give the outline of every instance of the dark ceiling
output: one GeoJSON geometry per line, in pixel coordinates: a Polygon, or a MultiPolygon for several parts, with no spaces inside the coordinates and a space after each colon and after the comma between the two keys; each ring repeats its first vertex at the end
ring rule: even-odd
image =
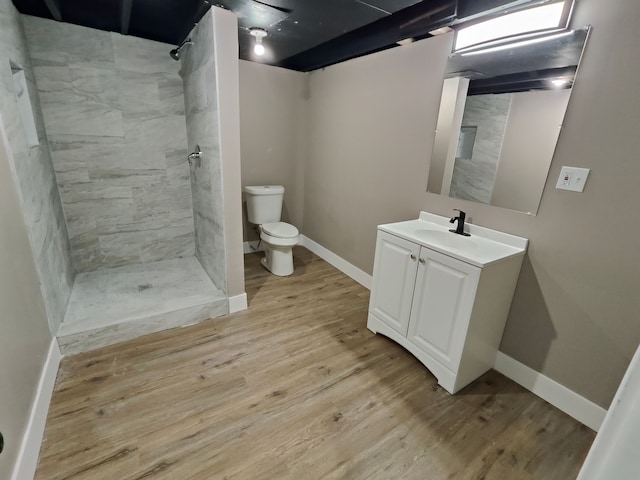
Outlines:
{"type": "Polygon", "coordinates": [[[249,27],[260,27],[269,31],[264,43],[268,53],[259,61],[295,70],[309,71],[365,54],[395,46],[397,41],[407,38],[424,38],[434,29],[477,17],[481,14],[527,3],[540,3],[544,0],[271,0],[12,0],[21,13],[149,39],[176,45],[182,41],[201,17],[213,5],[231,10],[238,15],[240,58],[255,61],[252,51],[253,39],[249,34],[249,27]]]}

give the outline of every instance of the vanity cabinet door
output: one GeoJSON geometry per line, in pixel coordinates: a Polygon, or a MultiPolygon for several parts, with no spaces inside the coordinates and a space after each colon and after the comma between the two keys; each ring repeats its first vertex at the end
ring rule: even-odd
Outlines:
{"type": "Polygon", "coordinates": [[[402,335],[407,335],[417,268],[420,247],[416,244],[384,232],[378,232],[372,286],[369,309],[377,318],[402,335]]]}
{"type": "Polygon", "coordinates": [[[459,365],[480,274],[480,268],[460,261],[426,248],[422,247],[420,251],[419,262],[409,328],[407,338],[426,353],[453,372],[456,372],[459,365]]]}

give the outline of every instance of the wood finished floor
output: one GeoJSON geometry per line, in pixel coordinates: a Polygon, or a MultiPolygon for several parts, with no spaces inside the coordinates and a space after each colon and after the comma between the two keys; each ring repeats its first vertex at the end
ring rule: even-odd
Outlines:
{"type": "Polygon", "coordinates": [[[295,275],[285,278],[271,276],[259,264],[259,253],[245,256],[249,310],[191,327],[166,331],[63,359],[49,412],[36,480],[79,479],[481,479],[575,479],[595,433],[496,372],[490,372],[455,396],[448,395],[421,364],[395,343],[366,329],[368,291],[302,247],[295,247],[295,275]]]}

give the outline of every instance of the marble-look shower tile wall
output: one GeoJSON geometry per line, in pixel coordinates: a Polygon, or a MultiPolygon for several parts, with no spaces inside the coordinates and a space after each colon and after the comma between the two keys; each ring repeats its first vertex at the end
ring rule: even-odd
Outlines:
{"type": "Polygon", "coordinates": [[[26,34],[38,88],[68,229],[74,269],[78,272],[195,255],[194,230],[187,150],[182,81],[178,74],[179,65],[168,56],[171,45],[34,17],[24,17],[26,34]]]}
{"type": "Polygon", "coordinates": [[[216,286],[226,291],[226,268],[223,219],[224,213],[220,143],[218,117],[218,106],[212,13],[209,10],[190,34],[194,44],[182,50],[182,65],[180,73],[183,79],[188,144],[191,151],[198,143],[203,153],[200,162],[195,163],[191,180],[191,189],[193,197],[196,254],[203,267],[216,286]]]}
{"type": "Polygon", "coordinates": [[[477,127],[472,159],[456,159],[453,172],[449,196],[488,204],[491,198],[511,103],[512,94],[506,93],[495,95],[475,95],[467,98],[463,115],[462,126],[473,126],[477,127]]]}
{"type": "Polygon", "coordinates": [[[10,0],[0,0],[0,114],[6,128],[13,161],[13,166],[23,207],[23,211],[49,321],[51,332],[55,333],[64,316],[71,291],[74,277],[70,259],[70,249],[62,206],[57,186],[32,67],[20,16],[10,0]],[[39,145],[29,147],[16,99],[10,62],[22,68],[26,78],[35,121],[39,145]]]}

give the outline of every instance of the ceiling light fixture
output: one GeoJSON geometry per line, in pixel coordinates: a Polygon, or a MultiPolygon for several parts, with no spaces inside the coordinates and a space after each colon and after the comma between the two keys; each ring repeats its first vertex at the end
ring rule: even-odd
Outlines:
{"type": "Polygon", "coordinates": [[[257,27],[252,27],[248,30],[250,34],[255,37],[254,53],[259,56],[262,56],[265,52],[265,48],[262,43],[262,39],[267,36],[267,30],[263,28],[257,27]]]}
{"type": "Polygon", "coordinates": [[[499,38],[504,38],[531,32],[542,31],[562,27],[563,15],[566,1],[549,4],[507,14],[457,30],[454,50],[458,50],[499,38]]]}
{"type": "Polygon", "coordinates": [[[564,86],[568,84],[569,82],[570,81],[565,78],[555,78],[557,79],[552,79],[551,82],[554,86],[559,88],[564,86]]]}

